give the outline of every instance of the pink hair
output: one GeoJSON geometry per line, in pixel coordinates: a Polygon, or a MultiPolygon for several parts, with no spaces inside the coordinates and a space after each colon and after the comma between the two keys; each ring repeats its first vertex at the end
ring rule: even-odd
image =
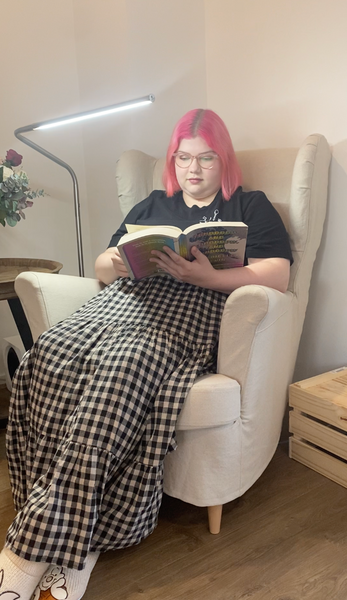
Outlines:
{"type": "Polygon", "coordinates": [[[177,123],[172,134],[167,152],[163,180],[167,195],[171,196],[180,189],[176,176],[174,159],[173,154],[177,151],[182,139],[190,139],[198,136],[204,139],[210,148],[217,153],[220,159],[222,166],[221,186],[223,198],[227,201],[241,183],[242,177],[240,168],[237,161],[229,133],[223,121],[213,110],[195,109],[186,113],[177,123]]]}

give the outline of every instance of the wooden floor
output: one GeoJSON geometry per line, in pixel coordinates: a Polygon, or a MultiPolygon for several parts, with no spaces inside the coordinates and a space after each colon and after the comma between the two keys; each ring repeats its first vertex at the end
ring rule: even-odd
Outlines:
{"type": "MultiPolygon", "coordinates": [[[[217,536],[210,535],[207,529],[205,509],[194,507],[168,497],[164,498],[158,526],[154,533],[137,547],[103,554],[95,567],[84,600],[347,600],[347,490],[288,458],[287,445],[283,443],[279,447],[274,458],[261,478],[243,497],[225,506],[221,533],[217,536]]],[[[7,471],[5,452],[5,431],[1,430],[0,438],[0,543],[4,540],[6,530],[14,515],[7,471]]]]}
{"type": "Polygon", "coordinates": [[[5,385],[6,384],[1,381],[0,382],[0,427],[1,429],[6,426],[8,414],[9,402],[10,394],[5,385]]]}

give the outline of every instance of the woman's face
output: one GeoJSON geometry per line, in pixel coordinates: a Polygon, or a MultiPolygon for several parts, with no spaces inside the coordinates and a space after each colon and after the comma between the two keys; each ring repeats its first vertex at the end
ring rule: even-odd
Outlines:
{"type": "MultiPolygon", "coordinates": [[[[211,169],[202,168],[196,159],[194,159],[189,167],[179,167],[175,162],[175,171],[178,182],[183,192],[184,198],[188,197],[195,200],[199,200],[206,204],[212,202],[221,185],[221,173],[222,167],[219,159],[215,160],[211,169]]],[[[201,155],[213,152],[203,138],[198,136],[190,139],[182,139],[178,148],[177,152],[187,153],[193,156],[201,155]]]]}

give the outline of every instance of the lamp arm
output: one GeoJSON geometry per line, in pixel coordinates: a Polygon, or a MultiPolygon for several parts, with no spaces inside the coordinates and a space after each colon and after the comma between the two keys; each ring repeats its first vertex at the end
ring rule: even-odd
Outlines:
{"type": "Polygon", "coordinates": [[[31,140],[21,134],[38,129],[44,129],[100,116],[143,105],[154,103],[155,97],[152,93],[143,97],[127,101],[101,108],[94,109],[87,111],[32,124],[16,129],[14,132],[15,137],[24,143],[67,170],[71,175],[73,182],[75,216],[77,243],[79,271],[79,276],[84,276],[83,253],[82,245],[81,226],[80,211],[79,194],[77,178],[75,173],[69,165],[31,140]]]}
{"type": "Polygon", "coordinates": [[[80,212],[79,191],[77,178],[75,173],[69,165],[54,155],[29,139],[22,135],[25,132],[33,130],[33,126],[27,126],[16,129],[14,132],[15,137],[24,143],[67,170],[70,174],[72,178],[73,184],[74,203],[77,244],[79,275],[84,278],[84,266],[83,255],[80,212]]]}

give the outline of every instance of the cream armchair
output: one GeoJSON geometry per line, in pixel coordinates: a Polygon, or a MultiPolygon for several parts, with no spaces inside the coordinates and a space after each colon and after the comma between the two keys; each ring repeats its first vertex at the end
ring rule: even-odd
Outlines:
{"type": "MultiPolygon", "coordinates": [[[[293,372],[307,304],[312,268],[321,238],[326,209],[328,174],[331,155],[326,139],[317,133],[306,138],[300,149],[272,149],[237,152],[243,173],[244,189],[262,189],[280,213],[289,232],[294,259],[289,289],[285,294],[264,286],[247,285],[232,293],[227,300],[222,320],[218,356],[218,372],[198,379],[189,394],[177,423],[177,450],[166,457],[164,468],[164,491],[169,495],[195,505],[208,507],[210,533],[219,533],[223,504],[241,496],[257,480],[270,461],[277,447],[287,400],[287,391],[293,372]]],[[[99,281],[69,276],[38,273],[23,273],[16,278],[15,289],[22,302],[34,339],[45,330],[72,313],[101,289],[99,281]]],[[[117,182],[120,205],[125,216],[133,205],[147,196],[153,189],[162,188],[161,177],[164,161],[134,150],[123,153],[117,164],[117,182]]]]}

